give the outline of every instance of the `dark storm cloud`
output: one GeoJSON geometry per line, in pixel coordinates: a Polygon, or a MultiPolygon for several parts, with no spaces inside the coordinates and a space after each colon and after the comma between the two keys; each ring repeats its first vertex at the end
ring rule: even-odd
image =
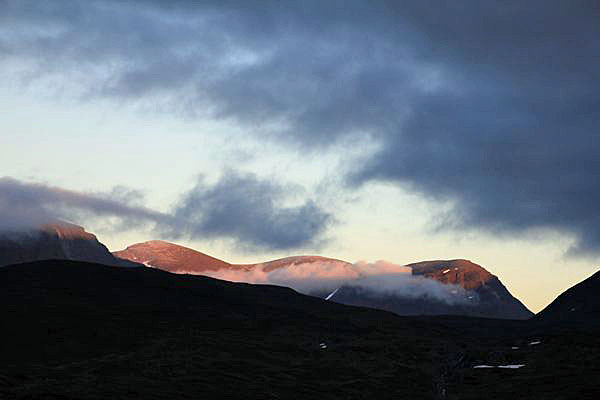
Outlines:
{"type": "MultiPolygon", "coordinates": [[[[185,116],[212,116],[243,125],[246,129],[306,144],[311,143],[328,144],[340,136],[350,134],[379,134],[382,126],[395,126],[397,112],[390,113],[411,92],[419,88],[416,66],[407,45],[399,46],[380,32],[367,32],[372,21],[364,19],[365,11],[346,7],[344,3],[328,2],[322,7],[256,2],[237,7],[231,2],[179,2],[169,5],[159,2],[60,2],[38,3],[8,1],[4,11],[5,34],[0,36],[0,45],[8,49],[5,64],[16,61],[25,72],[20,78],[29,83],[39,83],[59,77],[69,78],[65,86],[83,97],[100,96],[125,101],[146,103],[185,116]]],[[[372,10],[373,17],[384,15],[386,10],[372,10]]],[[[394,26],[393,21],[386,17],[386,26],[394,26]]]]}
{"type": "MultiPolygon", "coordinates": [[[[542,228],[556,229],[574,235],[576,243],[568,252],[572,255],[591,255],[600,252],[600,215],[597,208],[600,203],[600,159],[597,155],[600,151],[600,28],[596,22],[599,14],[597,7],[584,7],[582,2],[556,3],[552,2],[507,4],[490,2],[480,7],[468,7],[461,10],[442,9],[445,18],[423,29],[431,41],[431,48],[422,55],[434,59],[437,51],[445,68],[459,82],[457,89],[416,96],[411,101],[410,110],[396,134],[387,136],[386,146],[361,169],[352,173],[352,180],[359,183],[371,180],[382,180],[402,183],[429,196],[455,200],[456,206],[446,223],[455,228],[478,228],[505,233],[542,228]]],[[[431,21],[438,11],[422,8],[412,22],[431,21]]]]}
{"type": "Polygon", "coordinates": [[[497,232],[517,232],[546,227],[575,235],[574,255],[600,252],[600,185],[600,139],[600,31],[598,6],[591,2],[574,1],[352,2],[154,2],[146,1],[44,2],[6,1],[0,4],[0,48],[5,54],[3,66],[27,82],[67,78],[78,94],[145,103],[183,115],[223,118],[256,135],[265,135],[316,149],[358,135],[370,137],[380,148],[366,163],[351,163],[350,182],[357,184],[378,180],[395,182],[435,198],[455,200],[456,207],[448,220],[451,228],[482,228],[497,232]]]}
{"type": "Polygon", "coordinates": [[[293,189],[265,180],[259,180],[255,175],[243,175],[233,172],[229,172],[213,185],[207,185],[201,180],[190,192],[183,196],[173,213],[176,219],[187,222],[187,228],[167,234],[176,237],[186,235],[197,238],[234,238],[242,245],[259,248],[283,249],[296,248],[309,245],[318,245],[317,241],[332,221],[332,217],[310,200],[296,206],[282,206],[281,202],[285,200],[293,189]]]}
{"type": "Polygon", "coordinates": [[[251,248],[282,250],[318,244],[325,229],[331,221],[331,217],[310,200],[298,206],[286,207],[280,205],[293,191],[286,186],[260,180],[253,176],[245,176],[230,172],[212,186],[200,182],[189,192],[182,194],[180,204],[170,213],[158,212],[141,206],[141,193],[120,187],[107,194],[88,194],[40,184],[25,183],[8,177],[0,178],[0,231],[18,231],[35,229],[41,225],[58,220],[66,220],[80,223],[90,218],[112,218],[116,230],[125,230],[149,223],[163,238],[180,238],[201,239],[217,237],[231,239],[238,244],[251,248]]]}

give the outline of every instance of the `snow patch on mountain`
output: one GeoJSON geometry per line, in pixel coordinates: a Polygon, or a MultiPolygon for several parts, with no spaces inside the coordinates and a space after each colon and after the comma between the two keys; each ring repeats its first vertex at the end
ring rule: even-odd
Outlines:
{"type": "Polygon", "coordinates": [[[339,288],[336,289],[325,298],[325,300],[329,300],[338,292],[339,288]]]}

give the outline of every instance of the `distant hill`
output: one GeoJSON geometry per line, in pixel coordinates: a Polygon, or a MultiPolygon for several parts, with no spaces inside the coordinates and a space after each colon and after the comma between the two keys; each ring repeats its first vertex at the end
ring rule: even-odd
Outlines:
{"type": "Polygon", "coordinates": [[[167,271],[177,273],[185,273],[200,274],[210,271],[231,268],[231,264],[186,247],[163,241],[158,240],[154,240],[132,245],[123,250],[114,252],[113,255],[117,258],[134,262],[141,263],[147,266],[155,267],[167,271]]]}
{"type": "Polygon", "coordinates": [[[93,262],[107,265],[124,266],[141,266],[136,263],[114,257],[104,245],[98,241],[95,235],[86,231],[83,227],[65,222],[56,222],[49,224],[43,225],[38,228],[25,231],[0,231],[0,266],[41,260],[54,259],[75,260],[93,262]]]}
{"type": "Polygon", "coordinates": [[[491,316],[495,318],[526,319],[534,315],[526,308],[524,304],[513,296],[497,277],[489,272],[481,266],[468,260],[457,259],[455,260],[443,260],[414,263],[409,265],[413,270],[413,275],[422,275],[446,284],[455,284],[475,293],[479,299],[480,311],[472,316],[491,316]]]}
{"type": "Polygon", "coordinates": [[[412,297],[400,296],[388,293],[380,293],[351,285],[342,287],[333,294],[330,299],[340,303],[372,307],[392,311],[400,315],[460,315],[484,317],[514,319],[527,319],[534,315],[523,304],[510,293],[497,277],[493,275],[479,265],[467,260],[457,259],[420,262],[406,265],[411,268],[413,276],[431,279],[446,285],[456,285],[466,291],[450,290],[450,296],[441,299],[428,296],[412,297]]]}
{"type": "Polygon", "coordinates": [[[262,263],[248,264],[232,264],[205,254],[196,250],[161,240],[153,240],[132,245],[123,250],[113,252],[113,256],[123,259],[144,264],[151,267],[155,267],[169,272],[180,273],[200,274],[223,270],[244,271],[250,271],[258,269],[265,272],[269,272],[279,269],[301,264],[331,262],[350,265],[352,264],[343,261],[319,256],[293,256],[262,263]]]}
{"type": "Polygon", "coordinates": [[[261,268],[266,272],[268,272],[283,268],[288,268],[293,265],[314,264],[326,264],[333,265],[344,268],[345,267],[350,267],[352,264],[342,260],[319,256],[292,256],[266,262],[253,264],[239,264],[238,266],[248,269],[261,268]]]}

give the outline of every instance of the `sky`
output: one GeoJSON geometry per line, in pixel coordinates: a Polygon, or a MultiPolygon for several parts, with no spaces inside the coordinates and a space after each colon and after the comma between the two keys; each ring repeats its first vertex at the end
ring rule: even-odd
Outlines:
{"type": "Polygon", "coordinates": [[[176,242],[231,262],[256,262],[296,254],[318,254],[354,262],[384,260],[401,264],[423,260],[467,258],[496,274],[513,294],[537,312],[561,292],[597,271],[600,252],[600,86],[600,6],[581,1],[374,1],[110,1],[54,1],[0,0],[0,186],[0,226],[18,230],[51,218],[62,218],[83,225],[112,250],[155,238],[176,242]]]}

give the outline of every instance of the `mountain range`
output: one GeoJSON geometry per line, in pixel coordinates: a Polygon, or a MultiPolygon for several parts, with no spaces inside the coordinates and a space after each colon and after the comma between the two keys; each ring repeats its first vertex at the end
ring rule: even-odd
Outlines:
{"type": "Polygon", "coordinates": [[[170,272],[184,274],[204,275],[232,281],[252,283],[267,283],[291,287],[303,293],[340,303],[381,309],[394,312],[400,315],[437,315],[444,314],[516,319],[527,319],[533,315],[520,301],[512,296],[499,279],[480,266],[468,260],[451,260],[422,262],[400,266],[389,264],[382,271],[378,265],[362,266],[337,259],[315,256],[295,256],[256,264],[232,264],[189,248],[158,240],[135,244],[111,254],[95,235],[76,225],[60,221],[24,232],[0,232],[0,266],[40,260],[55,259],[82,261],[115,266],[158,268],[170,272]]]}
{"type": "Polygon", "coordinates": [[[112,253],[115,257],[176,273],[200,274],[230,280],[255,283],[270,283],[289,286],[307,294],[326,298],[339,303],[383,309],[402,315],[428,315],[451,314],[516,319],[527,319],[533,315],[521,302],[512,296],[499,279],[480,266],[468,260],[448,260],[430,261],[399,266],[389,265],[381,275],[387,280],[396,279],[397,284],[384,291],[379,289],[383,282],[375,281],[368,268],[359,269],[353,264],[341,260],[317,256],[296,256],[255,264],[231,264],[186,247],[162,241],[150,241],[132,245],[123,250],[112,253]],[[442,284],[437,285],[430,281],[442,284]]]}

